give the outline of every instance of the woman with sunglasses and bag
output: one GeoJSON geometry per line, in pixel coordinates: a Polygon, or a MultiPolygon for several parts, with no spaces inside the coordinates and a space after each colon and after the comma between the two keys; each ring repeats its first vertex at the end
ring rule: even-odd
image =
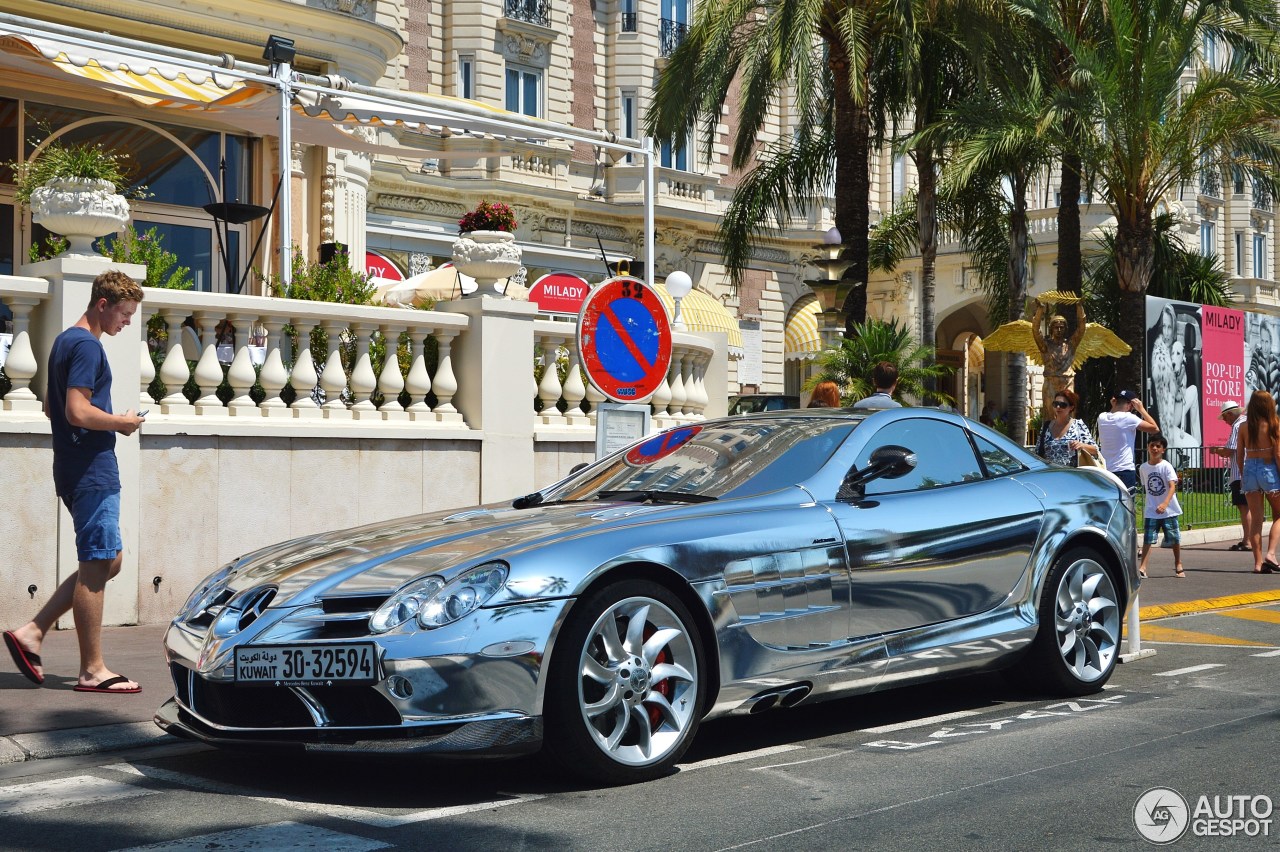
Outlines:
{"type": "Polygon", "coordinates": [[[1074,416],[1078,400],[1077,394],[1067,388],[1055,393],[1052,401],[1053,417],[1042,426],[1036,447],[1036,454],[1048,461],[1065,466],[1078,467],[1080,463],[1097,465],[1101,453],[1086,423],[1074,416]]]}

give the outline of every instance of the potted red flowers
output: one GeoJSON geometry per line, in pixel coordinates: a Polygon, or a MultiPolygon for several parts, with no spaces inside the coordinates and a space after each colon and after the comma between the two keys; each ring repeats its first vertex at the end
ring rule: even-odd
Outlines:
{"type": "Polygon", "coordinates": [[[478,288],[468,296],[476,297],[485,295],[503,298],[504,294],[496,288],[497,282],[516,274],[521,269],[521,248],[515,242],[513,232],[517,225],[514,212],[507,204],[482,201],[459,220],[460,235],[453,245],[452,256],[454,265],[459,271],[476,279],[478,288]]]}

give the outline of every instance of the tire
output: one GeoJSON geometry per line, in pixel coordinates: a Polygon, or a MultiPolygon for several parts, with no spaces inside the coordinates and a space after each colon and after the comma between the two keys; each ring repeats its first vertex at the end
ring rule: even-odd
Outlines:
{"type": "Polygon", "coordinates": [[[1037,612],[1039,628],[1027,654],[1010,672],[1015,681],[1025,686],[1062,696],[1079,696],[1099,692],[1113,674],[1119,655],[1122,617],[1112,576],[1093,551],[1083,548],[1074,548],[1057,557],[1046,579],[1037,612]]]}
{"type": "Polygon", "coordinates": [[[561,631],[552,654],[545,703],[545,748],[560,766],[572,774],[611,784],[635,783],[668,774],[691,743],[699,723],[704,690],[702,650],[696,624],[682,602],[664,586],[648,580],[625,580],[602,588],[578,601],[561,631]]]}

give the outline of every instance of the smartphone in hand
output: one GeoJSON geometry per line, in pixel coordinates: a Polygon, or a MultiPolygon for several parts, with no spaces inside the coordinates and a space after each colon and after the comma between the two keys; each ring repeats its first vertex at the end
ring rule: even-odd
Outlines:
{"type": "Polygon", "coordinates": [[[149,409],[147,410],[137,411],[137,416],[141,418],[145,418],[149,413],[149,409]]]}

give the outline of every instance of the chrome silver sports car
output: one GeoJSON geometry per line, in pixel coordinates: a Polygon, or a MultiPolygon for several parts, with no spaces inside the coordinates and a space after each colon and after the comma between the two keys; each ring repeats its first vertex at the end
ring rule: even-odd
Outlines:
{"type": "Polygon", "coordinates": [[[177,694],[160,709],[156,722],[172,733],[218,744],[288,744],[321,751],[401,751],[456,755],[545,751],[573,770],[610,783],[651,778],[669,770],[688,747],[702,719],[757,712],[985,669],[1003,668],[1057,694],[1081,695],[1102,689],[1117,662],[1123,613],[1137,585],[1134,508],[1126,489],[1105,471],[1051,467],[992,430],[957,415],[930,409],[905,408],[868,413],[820,409],[780,412],[697,423],[661,433],[512,503],[408,518],[284,543],[237,559],[211,576],[193,593],[165,636],[177,694]]]}

